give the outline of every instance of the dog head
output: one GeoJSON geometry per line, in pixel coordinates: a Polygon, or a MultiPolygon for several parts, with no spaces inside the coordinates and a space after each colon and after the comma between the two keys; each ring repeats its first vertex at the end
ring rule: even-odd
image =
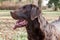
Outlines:
{"type": "Polygon", "coordinates": [[[26,6],[21,7],[18,9],[14,11],[11,11],[11,15],[13,19],[14,17],[14,19],[19,21],[16,22],[16,24],[14,28],[15,29],[18,27],[22,27],[28,25],[30,19],[30,21],[32,21],[36,19],[36,17],[37,19],[40,14],[41,13],[39,7],[35,5],[31,4],[28,5],[24,5],[26,6]]]}

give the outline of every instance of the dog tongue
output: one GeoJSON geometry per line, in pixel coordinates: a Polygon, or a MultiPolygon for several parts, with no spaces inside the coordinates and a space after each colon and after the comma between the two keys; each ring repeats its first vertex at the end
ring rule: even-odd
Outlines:
{"type": "Polygon", "coordinates": [[[25,26],[25,24],[26,26],[28,22],[25,20],[18,20],[15,25],[13,29],[14,29],[25,26]]]}
{"type": "Polygon", "coordinates": [[[21,21],[15,24],[18,25],[26,25],[28,23],[24,20],[22,21],[21,21]]]}

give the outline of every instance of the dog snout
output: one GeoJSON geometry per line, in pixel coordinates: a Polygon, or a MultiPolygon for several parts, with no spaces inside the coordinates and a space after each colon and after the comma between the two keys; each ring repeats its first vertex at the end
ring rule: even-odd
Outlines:
{"type": "Polygon", "coordinates": [[[12,18],[17,19],[18,19],[18,16],[16,15],[16,11],[11,11],[10,13],[12,17],[12,18]]]}
{"type": "Polygon", "coordinates": [[[16,11],[10,11],[11,15],[12,14],[16,13],[16,11]]]}

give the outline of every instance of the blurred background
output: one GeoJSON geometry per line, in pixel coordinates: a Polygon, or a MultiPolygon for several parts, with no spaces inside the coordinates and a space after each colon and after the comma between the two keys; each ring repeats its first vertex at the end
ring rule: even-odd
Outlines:
{"type": "Polygon", "coordinates": [[[0,0],[0,40],[27,40],[27,33],[25,28],[24,27],[22,28],[18,28],[20,29],[13,30],[13,26],[14,26],[16,20],[13,19],[10,15],[10,11],[13,10],[17,9],[22,6],[28,4],[34,4],[38,6],[39,6],[39,7],[42,11],[42,13],[45,18],[48,22],[51,22],[58,19],[60,15],[60,0],[0,0]]]}

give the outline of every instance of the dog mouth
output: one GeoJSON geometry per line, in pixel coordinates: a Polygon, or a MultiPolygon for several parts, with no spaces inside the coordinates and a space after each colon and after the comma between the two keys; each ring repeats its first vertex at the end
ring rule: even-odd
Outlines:
{"type": "Polygon", "coordinates": [[[20,19],[18,20],[17,20],[15,25],[13,29],[14,29],[26,26],[28,23],[28,21],[24,19],[20,19]]]}

